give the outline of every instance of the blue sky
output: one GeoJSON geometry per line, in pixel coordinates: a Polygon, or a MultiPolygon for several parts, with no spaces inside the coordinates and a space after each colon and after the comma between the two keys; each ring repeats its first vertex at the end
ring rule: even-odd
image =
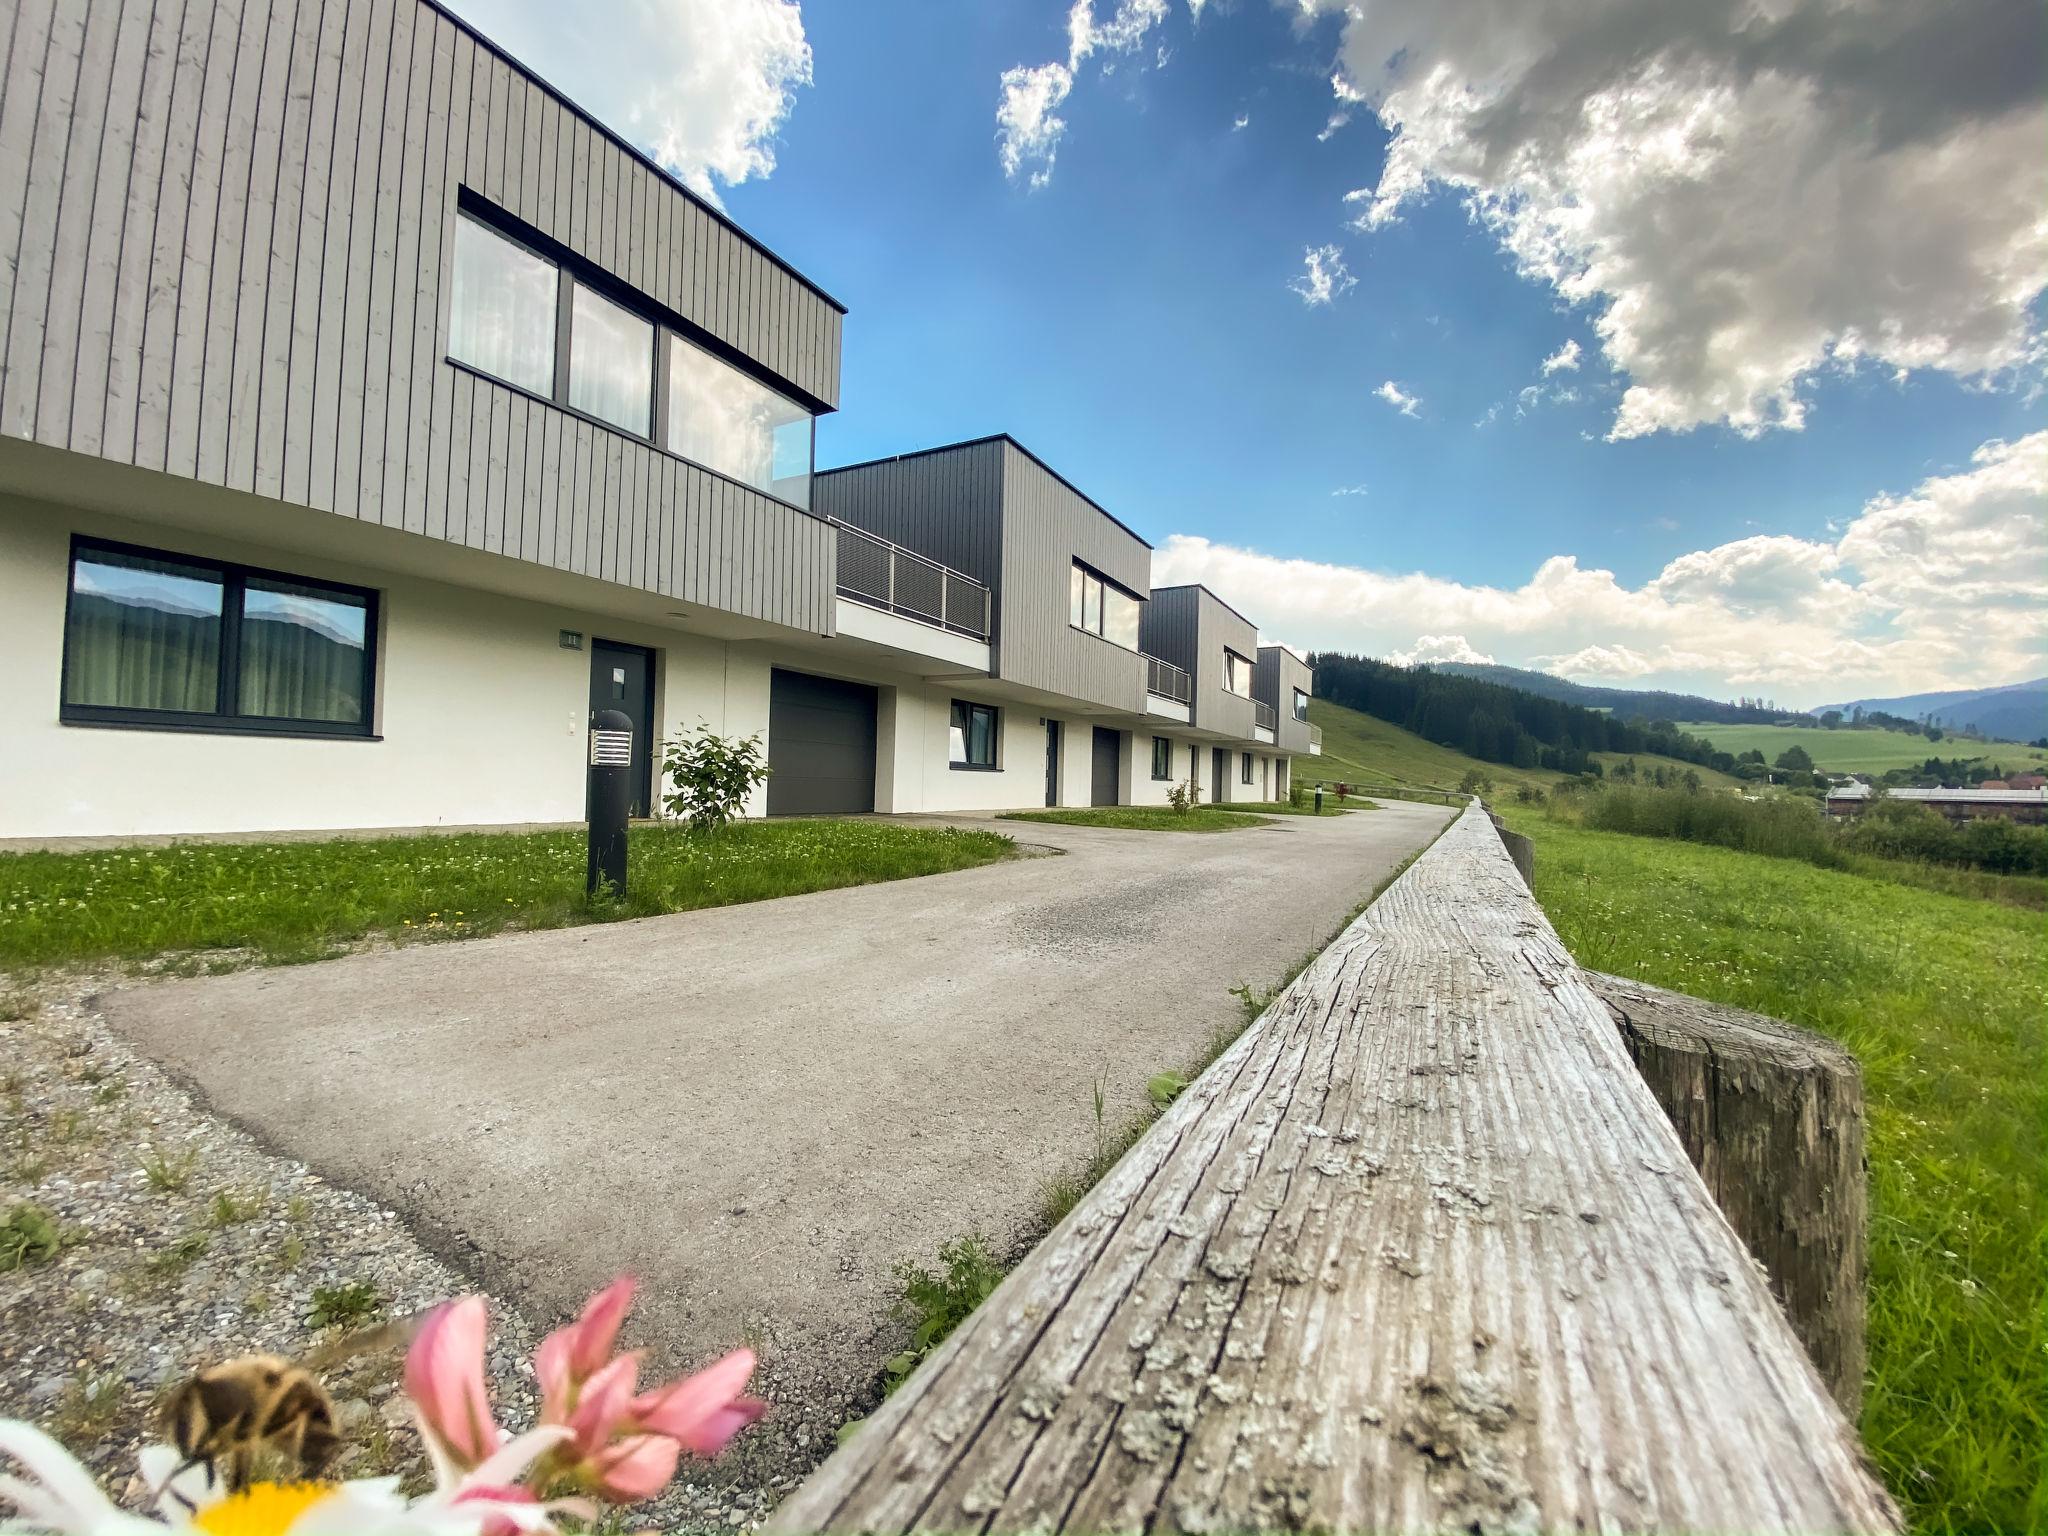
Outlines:
{"type": "MultiPolygon", "coordinates": [[[[1643,140],[1525,128],[1522,160],[1546,166],[1534,183],[1470,173],[1473,126],[1384,62],[1386,51],[1472,72],[1535,123],[1548,122],[1529,58],[1581,60],[1570,111],[1629,85],[1630,60],[1604,62],[1597,3],[1564,7],[1518,58],[1418,11],[1405,33],[1249,0],[1193,6],[1161,0],[806,5],[780,0],[640,0],[628,13],[682,38],[682,66],[586,36],[564,44],[548,11],[513,0],[474,0],[464,11],[579,98],[718,195],[736,219],[848,305],[841,410],[819,427],[821,465],[1007,430],[1172,555],[1173,572],[1211,581],[1291,643],[1533,662],[1586,678],[1820,701],[1829,691],[1994,683],[2041,671],[2041,236],[2019,224],[1967,229],[1977,189],[1954,188],[1963,261],[1941,246],[1943,207],[1906,204],[1914,173],[1844,118],[1762,122],[1801,83],[1852,91],[1836,51],[1783,63],[1783,81],[1755,107],[1728,91],[1715,129],[1728,144],[1820,160],[1815,181],[1756,202],[1753,234],[1730,238],[1747,193],[1716,193],[1713,177],[1760,170],[1682,159],[1647,181],[1636,173],[1661,112],[1698,114],[1709,93],[1640,105],[1643,140]],[[742,98],[732,128],[755,158],[690,165],[691,126],[664,123],[666,103],[718,106],[688,50],[727,49],[718,78],[742,75],[759,34],[728,22],[750,11],[777,24],[779,113],[742,98]],[[996,134],[1005,70],[1064,68],[1053,157],[1005,175],[996,134]],[[1505,242],[1559,226],[1480,220],[1474,201],[1552,196],[1605,222],[1550,270],[1520,271],[1505,242]],[[1357,227],[1400,131],[1422,150],[1422,185],[1372,228],[1357,227]],[[1978,644],[1929,592],[1942,584],[2012,614],[1999,646],[1978,644]],[[2005,524],[1974,569],[1916,581],[1929,542],[1955,548],[2005,524]],[[1330,246],[1352,280],[1318,304],[1301,294],[1305,252],[1330,246]],[[1614,573],[1608,591],[1536,580],[1558,556],[1614,573]],[[1665,400],[1631,436],[1610,440],[1629,385],[1665,400]],[[1839,355],[1788,365],[1779,338],[1810,333],[1839,355]],[[1595,322],[1618,302],[1650,317],[1603,342],[1595,322]],[[1735,338],[1699,367],[1669,362],[1703,335],[1735,338]],[[1873,215],[1930,222],[1927,240],[1890,236],[1873,215]],[[1292,602],[1301,566],[1316,566],[1317,603],[1292,602]],[[794,76],[790,21],[808,49],[808,83],[794,76]],[[1541,365],[1571,341],[1580,363],[1544,376],[1541,365]],[[1857,532],[1872,502],[1895,510],[1857,532]],[[1897,503],[1928,509],[1906,527],[1897,503]]],[[[1962,82],[1925,114],[1951,146],[1958,114],[1981,136],[1987,180],[2030,122],[1962,82]]],[[[1986,48],[2017,22],[2001,0],[1981,0],[1986,48]]],[[[1842,40],[1878,52],[1913,40],[1883,35],[1842,40]]]]}

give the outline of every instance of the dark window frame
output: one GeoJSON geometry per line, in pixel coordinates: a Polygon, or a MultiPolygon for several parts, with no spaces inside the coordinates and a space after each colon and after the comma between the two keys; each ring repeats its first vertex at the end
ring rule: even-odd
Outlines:
{"type": "Polygon", "coordinates": [[[1151,780],[1159,782],[1170,782],[1172,778],[1172,744],[1170,738],[1154,735],[1152,739],[1152,753],[1151,780]],[[1161,771],[1163,757],[1165,771],[1161,771]]]}
{"type": "MultiPolygon", "coordinates": [[[[1097,622],[1102,628],[1090,629],[1083,623],[1076,623],[1072,612],[1070,575],[1069,629],[1113,645],[1118,649],[1134,655],[1143,655],[1142,647],[1136,643],[1127,647],[1106,634],[1107,599],[1097,603],[1097,622]]],[[[1139,605],[1140,633],[1144,605],[1147,600],[1139,596],[1121,583],[1108,577],[1084,560],[1074,557],[1071,563],[1073,570],[1082,572],[1084,579],[1093,579],[1106,591],[1112,589],[1139,605]]],[[[1086,606],[1084,601],[1083,612],[1085,617],[1086,606]]]]}
{"type": "Polygon", "coordinates": [[[1254,772],[1254,755],[1249,752],[1241,752],[1240,785],[1245,786],[1250,786],[1256,783],[1254,772]]]}
{"type": "Polygon", "coordinates": [[[382,611],[381,593],[376,589],[274,569],[74,533],[67,561],[59,688],[59,723],[76,726],[349,740],[380,740],[376,728],[382,611]],[[71,630],[78,558],[96,552],[175,563],[219,577],[222,585],[221,624],[214,711],[210,712],[141,709],[124,706],[76,704],[70,701],[71,630]],[[239,697],[243,596],[250,578],[290,584],[361,601],[364,605],[364,719],[360,724],[242,714],[231,705],[239,697]]]}
{"type": "Polygon", "coordinates": [[[804,410],[810,422],[810,480],[815,487],[818,408],[760,372],[758,366],[715,336],[696,327],[655,300],[567,250],[527,237],[513,216],[465,186],[458,189],[455,215],[547,262],[557,273],[555,368],[549,392],[541,394],[452,353],[452,316],[442,355],[447,364],[592,425],[638,443],[781,506],[827,521],[823,514],[676,451],[668,445],[669,357],[671,337],[683,340],[804,410]],[[570,353],[572,349],[574,290],[579,285],[651,325],[653,333],[649,431],[640,433],[569,404],[570,353]]]}
{"type": "Polygon", "coordinates": [[[1224,661],[1223,684],[1224,691],[1234,697],[1253,698],[1255,693],[1255,665],[1252,660],[1226,645],[1224,649],[1224,661]],[[1244,688],[1242,692],[1231,685],[1232,658],[1243,665],[1244,688]]]}
{"type": "Polygon", "coordinates": [[[949,767],[952,771],[989,772],[1000,771],[1001,711],[1000,707],[954,697],[949,706],[949,767]],[[951,760],[950,734],[954,721],[954,712],[967,710],[967,720],[963,727],[963,749],[971,753],[973,740],[972,719],[977,712],[988,715],[990,724],[988,737],[990,757],[986,763],[951,760]]]}
{"type": "Polygon", "coordinates": [[[1308,705],[1310,694],[1305,690],[1296,687],[1293,691],[1293,718],[1299,722],[1305,722],[1308,718],[1308,705]]]}

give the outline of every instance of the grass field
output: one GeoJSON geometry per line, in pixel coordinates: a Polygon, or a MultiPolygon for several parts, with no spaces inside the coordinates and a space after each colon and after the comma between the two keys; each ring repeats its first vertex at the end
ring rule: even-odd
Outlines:
{"type": "Polygon", "coordinates": [[[2048,1519],[2044,1474],[2044,1367],[2048,1367],[2043,1245],[2048,1239],[2048,1184],[2042,1136],[2048,1107],[2048,922],[2037,912],[1736,851],[1588,830],[1509,803],[1500,812],[1535,842],[1536,892],[1567,945],[1583,964],[1777,1016],[1832,1036],[1854,1050],[1865,1069],[1872,1206],[1868,1378],[1862,1432],[1884,1477],[1918,1531],[2038,1531],[2048,1519]]]}
{"type": "Polygon", "coordinates": [[[1916,767],[1930,757],[1957,758],[1985,757],[2012,772],[2037,771],[2048,761],[2048,751],[2009,743],[1987,743],[1945,738],[1934,743],[1921,736],[1886,730],[1763,725],[1736,725],[1707,722],[1680,725],[1684,732],[1710,740],[1716,748],[1738,755],[1749,750],[1762,750],[1767,762],[1775,762],[1779,755],[1794,745],[1804,748],[1819,768],[1839,773],[1861,772],[1880,773],[1893,768],[1916,767]]]}
{"type": "Polygon", "coordinates": [[[1370,811],[1378,808],[1370,803],[1353,803],[1340,808],[1332,796],[1326,796],[1324,805],[1320,813],[1314,807],[1312,786],[1305,791],[1304,803],[1298,807],[1289,802],[1227,802],[1210,808],[1235,813],[1248,813],[1266,815],[1285,815],[1315,817],[1319,814],[1325,817],[1347,814],[1351,811],[1370,811]]]}
{"type": "Polygon", "coordinates": [[[593,906],[585,901],[586,841],[582,830],[262,844],[192,843],[75,853],[0,854],[0,969],[145,957],[182,951],[251,950],[270,963],[319,958],[338,945],[379,933],[405,941],[476,936],[508,927],[538,928],[694,909],[971,867],[1009,855],[1013,842],[995,832],[907,827],[857,821],[740,822],[709,836],[666,825],[638,826],[630,832],[628,898],[593,906]]]}
{"type": "MultiPolygon", "coordinates": [[[[1466,773],[1476,768],[1498,787],[1526,784],[1547,788],[1566,776],[1558,772],[1487,763],[1430,742],[1388,722],[1320,699],[1310,700],[1310,721],[1324,730],[1323,754],[1296,758],[1292,767],[1293,782],[1311,790],[1317,781],[1332,784],[1339,781],[1455,790],[1466,773]]],[[[1643,753],[1634,757],[1640,769],[1663,765],[1678,773],[1692,767],[1708,787],[1727,787],[1738,783],[1732,777],[1663,757],[1643,753]]],[[[1598,754],[1605,766],[1624,761],[1626,754],[1598,754]]]]}
{"type": "Polygon", "coordinates": [[[1178,814],[1169,807],[1151,806],[1107,806],[1006,813],[997,819],[1025,822],[1040,822],[1130,830],[1200,833],[1230,832],[1268,823],[1265,817],[1205,806],[1178,814]]]}

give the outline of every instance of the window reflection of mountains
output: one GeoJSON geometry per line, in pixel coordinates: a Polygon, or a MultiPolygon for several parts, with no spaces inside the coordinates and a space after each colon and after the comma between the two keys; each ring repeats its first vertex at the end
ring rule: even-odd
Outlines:
{"type": "MultiPolygon", "coordinates": [[[[250,590],[243,614],[244,642],[281,643],[283,635],[299,633],[342,650],[361,651],[364,641],[361,611],[289,594],[250,590]]],[[[158,614],[170,626],[190,630],[195,638],[203,638],[219,621],[218,593],[212,603],[205,605],[180,591],[180,587],[202,587],[200,583],[184,582],[128,586],[119,592],[90,590],[82,579],[72,601],[75,618],[93,622],[125,624],[136,611],[158,614]]]]}

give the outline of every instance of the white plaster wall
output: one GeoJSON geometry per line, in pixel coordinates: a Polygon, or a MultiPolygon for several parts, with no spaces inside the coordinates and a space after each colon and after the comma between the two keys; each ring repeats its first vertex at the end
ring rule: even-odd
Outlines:
{"type": "MultiPolygon", "coordinates": [[[[1130,778],[1128,804],[1160,806],[1167,804],[1172,790],[1188,778],[1190,741],[1169,731],[1146,730],[1134,732],[1130,758],[1130,778]],[[1171,744],[1172,777],[1164,781],[1151,779],[1152,738],[1156,735],[1165,735],[1171,744]]],[[[1207,801],[1206,784],[1204,780],[1203,803],[1207,801]]]]}
{"type": "Polygon", "coordinates": [[[10,660],[0,678],[0,836],[44,837],[569,821],[582,818],[590,656],[559,648],[560,629],[664,648],[660,693],[674,718],[696,703],[716,701],[719,716],[766,719],[764,670],[758,710],[724,679],[724,646],[633,623],[146,524],[0,497],[0,645],[10,660]],[[381,592],[377,725],[381,740],[323,739],[62,725],[58,718],[69,540],[75,532],[373,587],[381,592]]]}
{"type": "MultiPolygon", "coordinates": [[[[971,683],[937,683],[905,678],[883,688],[878,724],[877,810],[938,812],[1035,808],[1045,804],[1045,713],[1035,706],[1011,704],[978,695],[971,683]],[[957,769],[950,765],[951,703],[956,698],[997,704],[998,712],[996,767],[994,771],[957,769]]],[[[1087,761],[1085,744],[1075,768],[1074,740],[1087,741],[1086,724],[1062,717],[1062,723],[1062,804],[1087,803],[1087,761]]]]}

